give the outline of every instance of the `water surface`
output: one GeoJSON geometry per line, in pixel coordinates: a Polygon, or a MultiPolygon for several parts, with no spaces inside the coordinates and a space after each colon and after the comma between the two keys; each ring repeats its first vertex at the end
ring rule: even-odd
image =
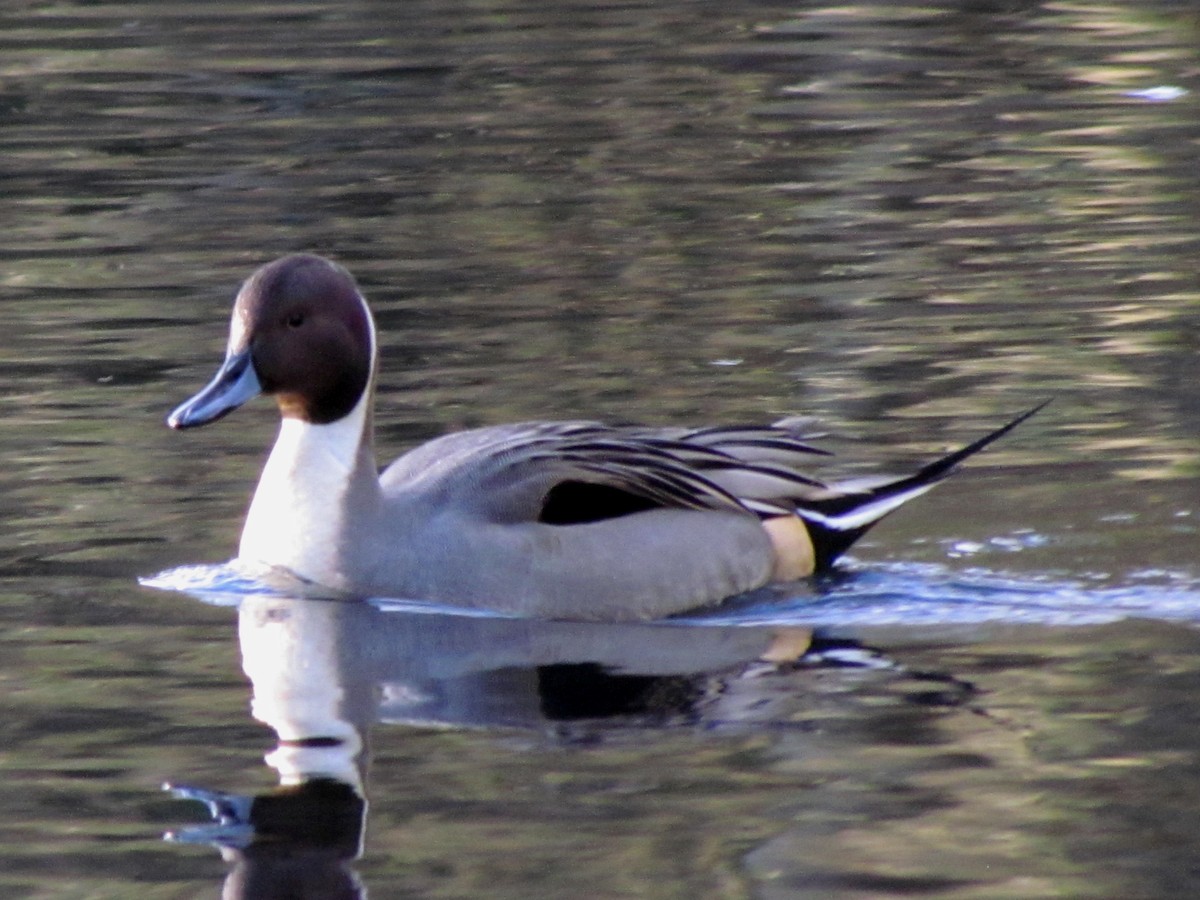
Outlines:
{"type": "Polygon", "coordinates": [[[364,738],[365,829],[317,854],[335,880],[384,896],[884,897],[1187,896],[1196,892],[1197,748],[1197,394],[1197,19],[1189,3],[964,3],[945,5],[606,3],[17,4],[0,14],[0,172],[3,176],[4,437],[0,689],[4,704],[0,893],[14,896],[193,897],[262,871],[203,844],[161,842],[161,833],[202,825],[204,809],[158,790],[168,780],[253,798],[276,791],[284,770],[262,763],[279,739],[247,673],[288,671],[244,658],[247,611],[137,586],[139,575],[228,558],[276,420],[265,402],[200,433],[170,434],[161,416],[206,380],[220,357],[232,291],[255,266],[286,251],[325,252],[356,272],[376,311],[384,351],[378,443],[383,457],[449,429],[527,418],[584,417],[686,424],[814,415],[837,454],[825,475],[896,469],[970,439],[1049,395],[1055,403],[958,476],[872,532],[841,576],[696,622],[579,632],[375,606],[348,614],[393,637],[350,682],[375,700],[338,719],[364,738]],[[782,627],[870,644],[782,664],[759,658],[782,627]],[[671,671],[638,672],[614,647],[672,661],[671,671]],[[616,709],[565,704],[586,696],[634,698],[616,709]],[[532,628],[503,659],[491,652],[532,628]]]}

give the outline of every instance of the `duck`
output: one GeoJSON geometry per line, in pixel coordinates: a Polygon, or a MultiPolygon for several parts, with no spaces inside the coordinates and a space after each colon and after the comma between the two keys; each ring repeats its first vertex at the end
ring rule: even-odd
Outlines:
{"type": "Polygon", "coordinates": [[[271,261],[250,275],[236,294],[224,360],[209,383],[168,415],[168,426],[185,430],[213,423],[260,394],[274,399],[282,422],[247,511],[236,561],[263,570],[280,572],[339,597],[399,598],[538,618],[612,622],[663,618],[712,606],[771,584],[796,581],[827,570],[871,527],[951,474],[963,462],[1041,410],[1042,403],[976,440],[903,476],[826,483],[801,471],[822,450],[808,441],[796,419],[752,426],[650,427],[581,420],[520,422],[449,433],[409,450],[380,472],[373,449],[373,412],[379,353],[376,326],[364,295],[347,269],[324,257],[301,252],[271,261]]]}

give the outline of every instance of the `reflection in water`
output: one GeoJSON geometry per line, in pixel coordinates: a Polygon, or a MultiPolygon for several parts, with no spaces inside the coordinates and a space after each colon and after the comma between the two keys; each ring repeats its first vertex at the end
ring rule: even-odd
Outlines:
{"type": "Polygon", "coordinates": [[[365,896],[360,880],[350,865],[361,853],[366,810],[366,799],[350,785],[331,779],[316,776],[253,798],[184,786],[166,785],[176,797],[205,802],[216,824],[168,834],[168,839],[190,843],[214,843],[231,866],[222,897],[252,900],[306,897],[323,900],[365,896]]]}
{"type": "Polygon", "coordinates": [[[693,627],[661,624],[607,625],[379,609],[369,603],[249,596],[239,606],[239,635],[244,669],[253,684],[252,715],[275,730],[279,745],[265,760],[278,774],[281,789],[251,798],[196,787],[170,786],[177,796],[206,803],[216,824],[172,834],[175,841],[215,843],[232,865],[226,897],[282,897],[295,884],[338,886],[338,891],[310,896],[348,896],[358,881],[346,865],[359,854],[365,825],[368,734],[376,721],[449,727],[551,728],[560,738],[570,739],[571,723],[610,720],[644,725],[676,722],[727,726],[769,719],[772,706],[756,695],[754,673],[798,662],[810,651],[810,631],[796,627],[693,627]]]}
{"type": "MultiPolygon", "coordinates": [[[[842,752],[864,753],[858,779],[916,778],[905,773],[955,771],[972,757],[983,774],[1019,751],[1003,717],[972,736],[974,715],[938,725],[935,715],[969,701],[973,712],[978,696],[971,682],[943,673],[940,666],[910,670],[811,633],[810,626],[857,634],[886,633],[894,646],[907,642],[928,646],[941,625],[977,640],[979,623],[1110,621],[1130,611],[1103,608],[1116,594],[980,576],[975,580],[907,566],[830,578],[800,597],[754,596],[715,615],[644,624],[567,623],[495,616],[397,601],[349,602],[264,595],[231,567],[194,567],[162,574],[151,583],[190,591],[207,602],[237,602],[242,664],[253,685],[252,714],[274,730],[279,743],[265,759],[276,772],[280,788],[251,797],[186,786],[176,794],[208,804],[215,824],[181,830],[175,840],[217,845],[228,864],[226,897],[281,897],[296,884],[323,885],[324,896],[356,896],[363,888],[354,866],[367,834],[368,750],[371,729],[379,722],[438,729],[517,729],[545,736],[551,744],[596,747],[636,732],[638,742],[679,725],[725,734],[769,735],[782,760],[821,759],[838,746],[837,734],[852,738],[842,752]],[[902,704],[886,703],[870,716],[831,719],[811,681],[796,678],[824,658],[882,670],[903,696],[902,704]],[[895,770],[869,775],[879,741],[916,751],[895,770]],[[928,754],[944,740],[943,729],[967,750],[928,754]]],[[[791,842],[810,839],[800,828],[746,858],[752,868],[783,853],[797,879],[853,880],[853,869],[824,871],[819,852],[801,855],[791,842]]],[[[390,786],[378,804],[422,810],[429,801],[405,796],[419,787],[385,768],[375,775],[390,786]]],[[[987,816],[988,804],[1006,802],[985,776],[981,793],[946,800],[946,812],[987,816]]],[[[853,815],[868,823],[888,807],[886,792],[853,815]]],[[[788,779],[788,803],[808,803],[808,793],[788,779]]],[[[901,805],[903,817],[925,816],[924,800],[901,805]]],[[[1167,615],[1169,594],[1149,588],[1140,599],[1155,598],[1167,615]]],[[[480,848],[482,869],[504,846],[480,848]]],[[[411,838],[427,826],[422,818],[400,833],[411,838]]],[[[450,763],[452,772],[472,764],[466,759],[450,763]]],[[[1014,659],[1024,652],[1023,638],[1016,640],[1014,659]]],[[[398,839],[394,820],[385,840],[398,839]]],[[[735,777],[722,765],[717,779],[735,777]]],[[[753,791],[746,802],[763,802],[753,791]]]]}

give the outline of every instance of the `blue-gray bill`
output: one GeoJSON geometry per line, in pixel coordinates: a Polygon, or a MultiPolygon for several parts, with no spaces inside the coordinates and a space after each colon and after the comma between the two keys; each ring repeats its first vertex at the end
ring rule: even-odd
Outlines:
{"type": "Polygon", "coordinates": [[[183,429],[205,425],[219,419],[261,393],[262,387],[252,362],[249,350],[229,354],[212,380],[198,393],[172,411],[167,419],[167,424],[174,429],[183,429]]]}

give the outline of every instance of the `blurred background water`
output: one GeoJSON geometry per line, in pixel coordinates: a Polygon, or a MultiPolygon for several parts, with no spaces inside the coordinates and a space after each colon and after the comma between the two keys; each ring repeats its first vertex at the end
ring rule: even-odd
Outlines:
{"type": "Polygon", "coordinates": [[[1187,897],[1197,892],[1200,577],[1194,555],[1200,503],[1197,210],[1200,205],[1200,16],[1191,2],[969,2],[927,5],[750,2],[8,3],[0,13],[0,301],[3,305],[0,592],[0,896],[169,897],[264,894],[246,852],[161,842],[204,811],[158,791],[163,781],[266,796],[286,772],[265,687],[244,674],[288,672],[256,654],[250,612],[139,587],[136,578],[182,564],[227,560],[276,419],[265,402],[201,433],[168,433],[162,415],[207,379],[221,354],[232,291],[259,263],[297,249],[335,256],[357,275],[376,312],[384,351],[377,440],[383,458],[449,429],[527,418],[580,417],[696,424],[813,415],[828,434],[828,475],[895,469],[972,438],[1046,396],[1055,403],[943,487],[890,519],[859,545],[845,575],[696,624],[561,632],[369,606],[316,633],[335,661],[366,653],[371,667],[328,669],[359,706],[334,716],[370,747],[353,761],[371,805],[365,831],[331,852],[342,877],[313,892],[367,889],[375,896],[885,897],[1187,897]],[[800,627],[876,648],[861,658],[823,651],[782,669],[761,661],[765,646],[800,627]],[[635,698],[610,708],[570,706],[588,693],[635,698]],[[605,652],[643,649],[655,672],[605,652]],[[644,680],[596,686],[614,668],[644,680]]]}

